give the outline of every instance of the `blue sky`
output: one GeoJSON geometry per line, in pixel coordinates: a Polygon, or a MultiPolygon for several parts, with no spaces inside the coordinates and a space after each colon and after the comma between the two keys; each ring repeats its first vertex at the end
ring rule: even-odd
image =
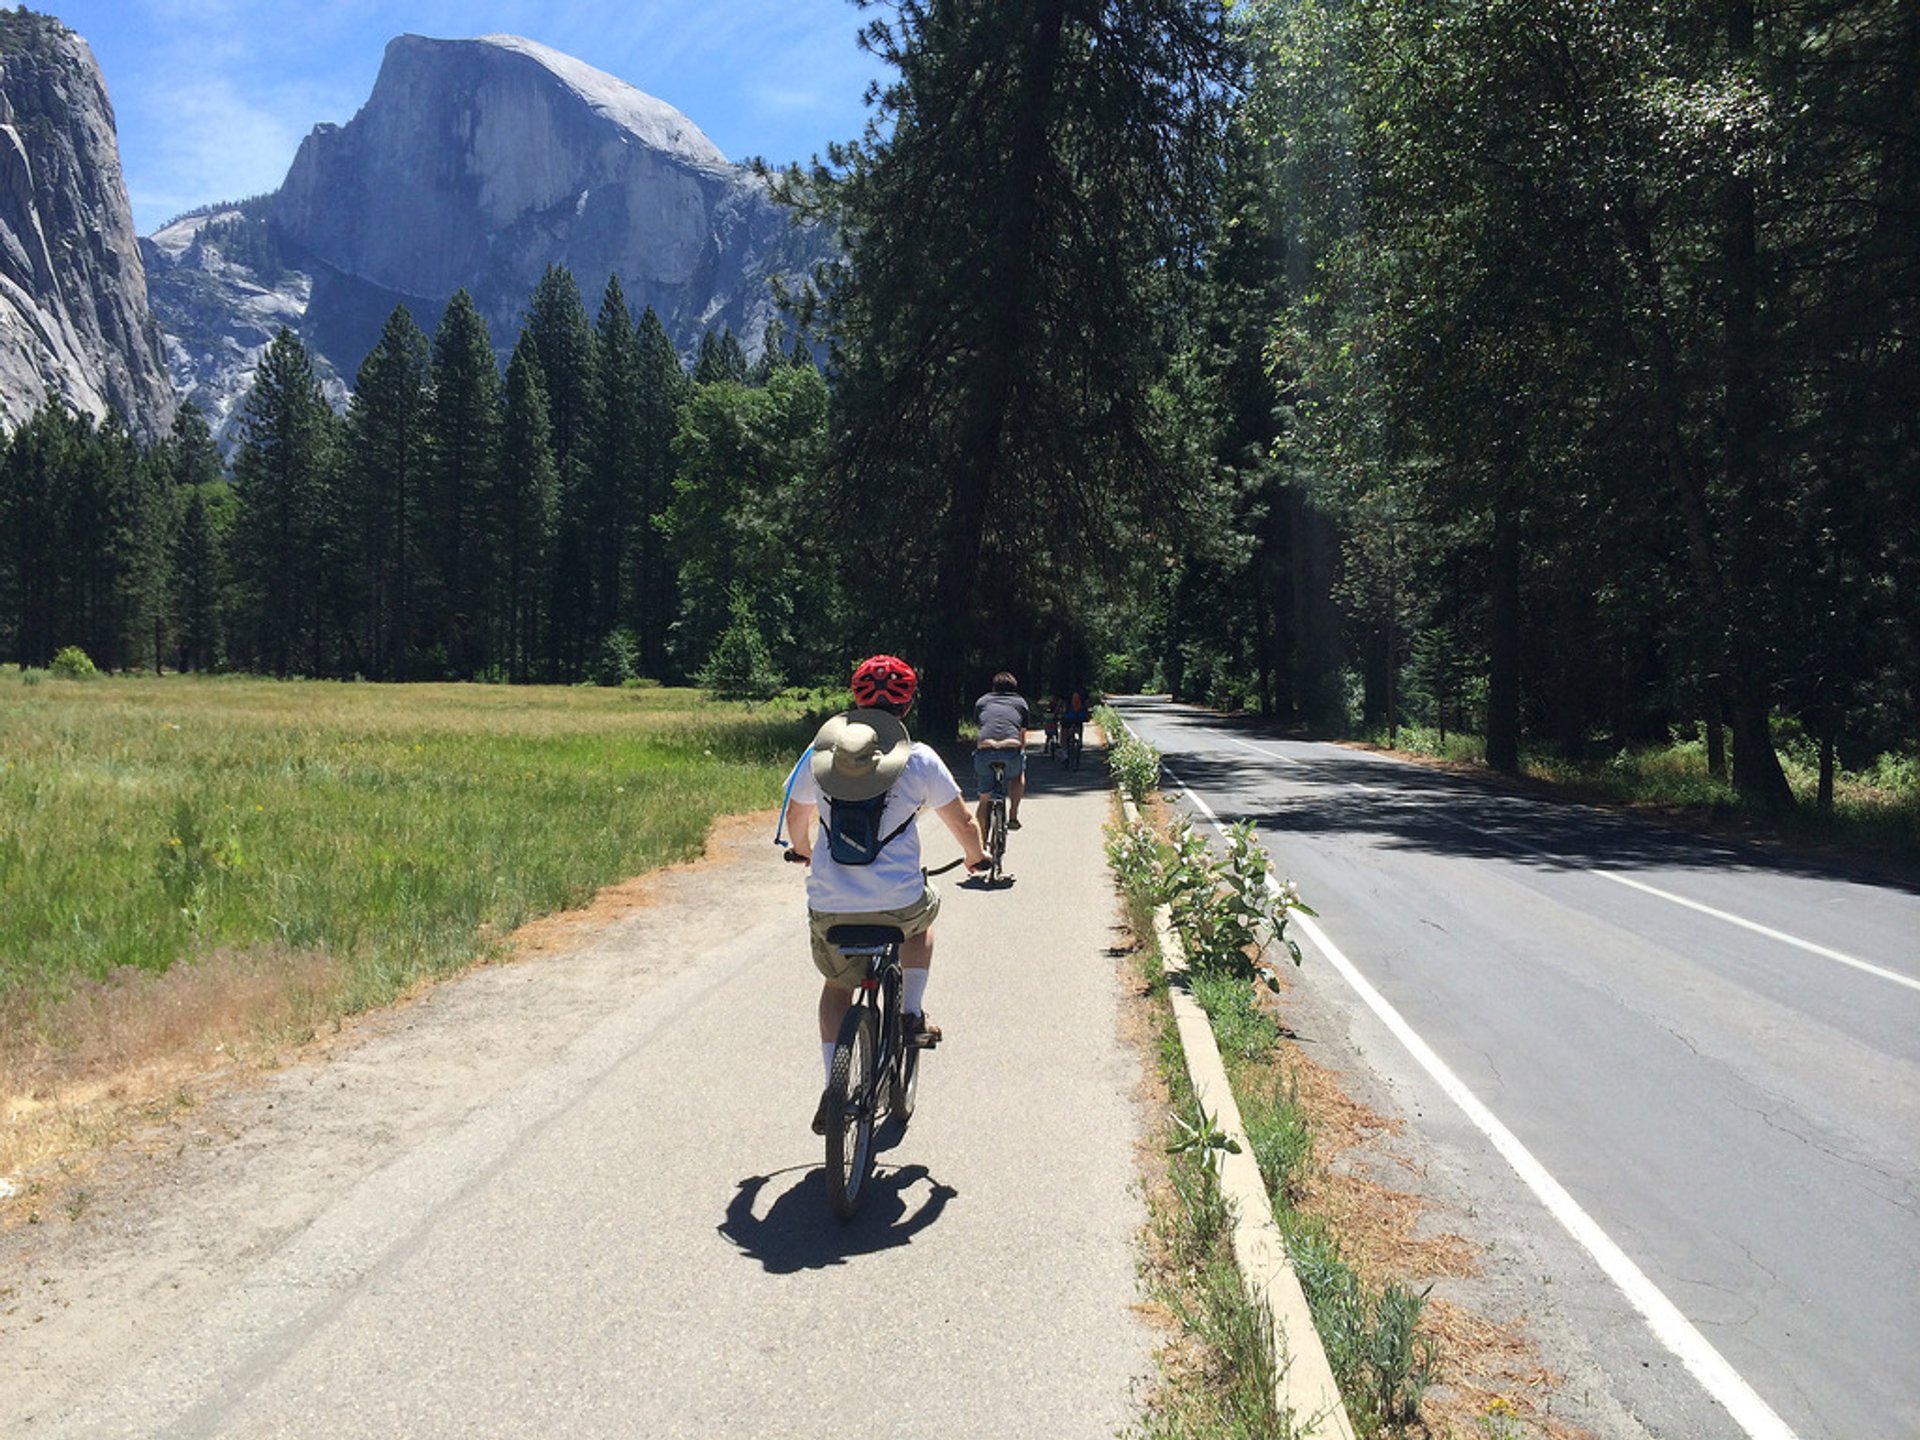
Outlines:
{"type": "Polygon", "coordinates": [[[576,57],[674,105],[733,160],[759,154],[772,161],[804,160],[833,141],[856,138],[867,115],[861,96],[881,69],[855,45],[861,15],[848,0],[214,0],[41,0],[29,7],[53,14],[90,42],[107,81],[137,230],[145,235],[185,209],[277,189],[301,139],[318,122],[347,122],[370,94],[387,41],[404,32],[449,39],[501,32],[523,35],[576,57]]]}

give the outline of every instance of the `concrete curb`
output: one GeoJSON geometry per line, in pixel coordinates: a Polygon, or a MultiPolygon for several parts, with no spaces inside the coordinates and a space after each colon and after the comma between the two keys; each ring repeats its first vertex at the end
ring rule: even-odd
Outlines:
{"type": "MultiPolygon", "coordinates": [[[[1185,952],[1164,905],[1154,911],[1153,923],[1169,982],[1169,994],[1190,1080],[1202,1108],[1220,1130],[1239,1144],[1239,1152],[1217,1151],[1220,1187],[1234,1214],[1232,1243],[1239,1270],[1249,1297],[1267,1313],[1276,1350],[1276,1401],[1282,1412],[1293,1416],[1293,1434],[1305,1440],[1354,1440],[1354,1433],[1273,1212],[1208,1019],[1189,989],[1185,952]]],[[[1122,802],[1128,823],[1140,820],[1138,808],[1123,793],[1122,802]]]]}

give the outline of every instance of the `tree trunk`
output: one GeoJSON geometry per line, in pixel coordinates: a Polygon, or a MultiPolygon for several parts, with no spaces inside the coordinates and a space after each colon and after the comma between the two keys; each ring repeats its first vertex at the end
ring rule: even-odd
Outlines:
{"type": "Polygon", "coordinates": [[[1520,685],[1520,605],[1519,582],[1521,551],[1519,525],[1508,504],[1502,500],[1495,516],[1490,578],[1488,707],[1486,733],[1486,760],[1491,769],[1514,775],[1519,771],[1520,685]]]}
{"type": "MultiPolygon", "coordinates": [[[[1758,272],[1755,193],[1752,178],[1737,169],[1729,177],[1724,201],[1723,260],[1725,271],[1724,394],[1724,478],[1727,494],[1739,498],[1738,511],[1728,525],[1735,580],[1759,573],[1745,531],[1764,523],[1759,471],[1759,379],[1755,359],[1758,272]]],[[[1766,693],[1758,681],[1758,665],[1749,663],[1757,644],[1751,629],[1763,622],[1757,615],[1723,611],[1731,643],[1729,653],[1740,658],[1733,675],[1734,784],[1745,796],[1771,806],[1791,806],[1792,796],[1770,739],[1766,693]]],[[[1729,50],[1734,60],[1744,62],[1754,50],[1754,9],[1752,0],[1730,0],[1726,13],[1729,50]]]]}
{"type": "Polygon", "coordinates": [[[1822,732],[1820,738],[1817,808],[1823,816],[1832,816],[1834,804],[1835,757],[1834,722],[1833,717],[1830,713],[1822,715],[1822,732]]]}

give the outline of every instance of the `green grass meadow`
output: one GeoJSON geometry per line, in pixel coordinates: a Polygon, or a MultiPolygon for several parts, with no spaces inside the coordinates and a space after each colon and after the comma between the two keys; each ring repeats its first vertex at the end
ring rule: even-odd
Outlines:
{"type": "Polygon", "coordinates": [[[0,669],[0,1011],[32,1014],[84,981],[129,969],[156,973],[215,951],[327,955],[345,975],[342,1010],[380,1005],[414,980],[468,963],[526,920],[583,902],[604,884],[696,855],[714,816],[777,806],[790,763],[814,725],[799,703],[746,709],[682,689],[354,684],[179,676],[31,682],[0,669]]]}

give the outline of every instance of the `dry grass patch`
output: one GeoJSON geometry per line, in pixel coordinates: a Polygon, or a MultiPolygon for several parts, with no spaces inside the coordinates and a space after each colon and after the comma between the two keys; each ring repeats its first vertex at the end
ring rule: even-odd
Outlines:
{"type": "Polygon", "coordinates": [[[8,1221],[28,1218],[89,1166],[89,1157],[142,1122],[188,1106],[213,1077],[275,1065],[333,1014],[343,968],[326,953],[270,949],[222,950],[159,974],[122,969],[102,980],[81,982],[55,1003],[0,1015],[0,1171],[20,1192],[0,1213],[8,1221]]]}

